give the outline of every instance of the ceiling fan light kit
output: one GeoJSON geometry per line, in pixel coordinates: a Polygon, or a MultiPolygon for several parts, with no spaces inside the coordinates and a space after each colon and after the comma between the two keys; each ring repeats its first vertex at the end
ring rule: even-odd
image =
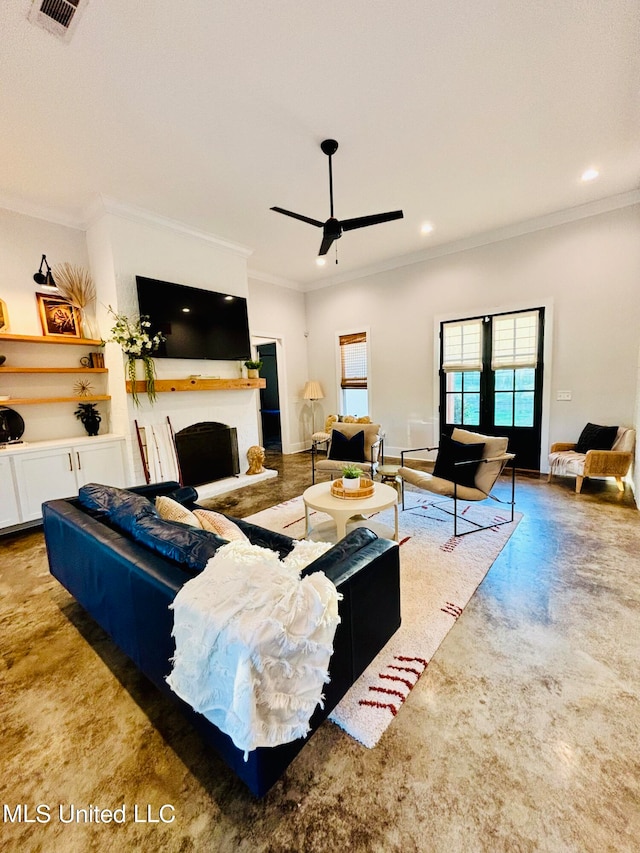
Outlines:
{"type": "Polygon", "coordinates": [[[275,206],[271,210],[323,229],[323,237],[318,254],[319,258],[326,255],[332,244],[342,236],[343,232],[403,218],[403,211],[399,210],[348,219],[340,221],[334,215],[332,159],[338,148],[338,141],[331,139],[325,139],[320,146],[323,152],[329,159],[330,217],[324,222],[275,206]]]}

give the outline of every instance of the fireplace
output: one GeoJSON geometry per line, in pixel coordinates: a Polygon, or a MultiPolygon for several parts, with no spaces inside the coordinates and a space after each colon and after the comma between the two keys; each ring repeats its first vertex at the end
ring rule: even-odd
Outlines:
{"type": "Polygon", "coordinates": [[[228,477],[237,476],[240,471],[236,428],[216,422],[201,422],[182,429],[175,434],[175,444],[182,484],[186,486],[198,486],[228,477]]]}

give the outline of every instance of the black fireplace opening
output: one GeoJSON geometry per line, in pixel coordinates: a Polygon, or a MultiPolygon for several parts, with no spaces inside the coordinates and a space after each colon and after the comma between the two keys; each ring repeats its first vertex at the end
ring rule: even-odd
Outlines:
{"type": "Polygon", "coordinates": [[[225,478],[239,475],[240,471],[236,428],[216,422],[202,422],[184,428],[175,434],[175,444],[182,485],[194,487],[225,478]]]}

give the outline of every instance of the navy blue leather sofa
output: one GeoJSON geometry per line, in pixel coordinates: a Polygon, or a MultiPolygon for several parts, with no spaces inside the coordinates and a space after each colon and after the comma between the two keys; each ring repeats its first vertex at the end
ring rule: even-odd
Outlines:
{"type": "MultiPolygon", "coordinates": [[[[151,681],[177,704],[199,733],[256,796],[261,797],[275,783],[307,741],[401,624],[398,544],[377,537],[368,529],[358,528],[304,570],[304,574],[321,570],[332,580],[343,597],[339,604],[340,619],[329,669],[331,681],[326,685],[324,709],[318,706],[312,718],[310,735],[287,744],[250,751],[247,762],[229,737],[175,695],[165,681],[175,649],[172,636],[173,614],[169,607],[180,587],[202,567],[223,541],[213,534],[157,518],[152,501],[159,495],[171,495],[192,510],[197,493],[172,481],[123,491],[92,484],[82,489],[78,498],[52,500],[43,504],[43,521],[50,571],[151,681]]],[[[239,519],[233,519],[253,542],[285,554],[293,547],[294,540],[239,519]]]]}

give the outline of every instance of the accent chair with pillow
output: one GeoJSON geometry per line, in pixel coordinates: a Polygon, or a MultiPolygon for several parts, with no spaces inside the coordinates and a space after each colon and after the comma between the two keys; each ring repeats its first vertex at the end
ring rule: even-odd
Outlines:
{"type": "Polygon", "coordinates": [[[636,438],[635,429],[613,426],[604,426],[588,423],[585,427],[576,443],[560,442],[553,443],[550,448],[548,482],[550,482],[553,475],[566,476],[576,476],[575,493],[580,494],[585,477],[614,477],[620,491],[624,490],[623,478],[627,475],[634,457],[636,438]]]}
{"type": "Polygon", "coordinates": [[[513,521],[515,500],[515,469],[512,464],[510,500],[505,502],[490,493],[508,463],[514,460],[515,454],[508,452],[508,438],[484,435],[454,427],[451,437],[442,435],[439,447],[424,447],[401,451],[401,466],[398,471],[402,481],[402,506],[405,510],[405,482],[420,488],[453,501],[453,509],[447,508],[448,500],[433,505],[454,516],[454,536],[462,535],[513,521]],[[488,498],[510,505],[510,518],[484,526],[459,513],[458,502],[474,502],[486,500],[488,498]],[[404,465],[405,455],[425,450],[439,450],[432,474],[404,465]],[[458,528],[460,520],[472,526],[461,533],[458,528]]]}
{"type": "Polygon", "coordinates": [[[326,458],[319,459],[312,445],[312,482],[315,483],[316,472],[329,474],[332,479],[341,475],[343,467],[350,464],[356,465],[361,468],[364,474],[372,478],[383,460],[383,436],[379,424],[337,422],[332,425],[326,458]]]}

